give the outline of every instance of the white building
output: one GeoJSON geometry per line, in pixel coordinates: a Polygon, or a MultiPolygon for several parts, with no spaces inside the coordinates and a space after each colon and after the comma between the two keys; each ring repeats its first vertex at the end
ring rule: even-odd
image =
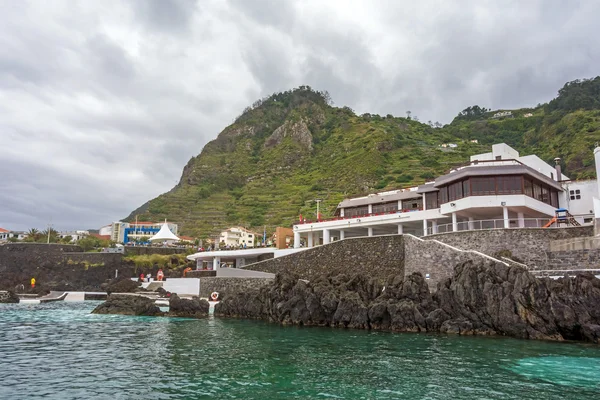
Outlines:
{"type": "Polygon", "coordinates": [[[60,232],[58,236],[62,239],[66,237],[71,237],[71,242],[76,242],[81,239],[85,237],[89,236],[89,231],[79,230],[75,231],[65,232],[60,232]]]}
{"type": "Polygon", "coordinates": [[[523,156],[506,144],[492,145],[492,152],[472,156],[468,164],[457,168],[431,182],[414,188],[384,192],[342,201],[338,206],[334,218],[326,221],[314,222],[307,221],[294,225],[294,246],[299,247],[301,242],[310,247],[349,237],[368,236],[401,233],[411,233],[419,236],[461,230],[504,228],[544,227],[549,224],[559,208],[570,210],[579,224],[592,223],[593,197],[598,195],[597,181],[572,182],[561,173],[559,162],[554,168],[535,155],[523,156]],[[575,196],[571,200],[571,190],[575,196]]]}
{"type": "Polygon", "coordinates": [[[12,231],[1,228],[0,229],[0,242],[5,242],[13,238],[20,241],[21,240],[25,239],[27,236],[26,232],[20,231],[12,231]]]}
{"type": "Polygon", "coordinates": [[[250,248],[254,247],[255,240],[257,236],[257,234],[242,227],[233,227],[221,232],[219,240],[219,246],[222,247],[226,246],[235,247],[243,247],[250,248]]]}
{"type": "Polygon", "coordinates": [[[512,118],[513,116],[512,112],[510,111],[506,111],[502,112],[499,112],[494,114],[492,117],[494,119],[509,117],[512,118]]]}
{"type": "MultiPolygon", "coordinates": [[[[120,221],[112,222],[110,235],[112,241],[125,244],[130,242],[134,242],[140,239],[148,239],[158,233],[164,223],[162,222],[151,222],[141,221],[129,223],[120,221]]],[[[177,235],[178,229],[178,225],[174,223],[166,222],[169,229],[173,234],[177,235]]]]}

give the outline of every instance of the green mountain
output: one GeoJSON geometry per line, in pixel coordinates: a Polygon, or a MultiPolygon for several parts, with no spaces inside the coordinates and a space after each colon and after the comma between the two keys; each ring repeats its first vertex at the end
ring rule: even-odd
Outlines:
{"type": "Polygon", "coordinates": [[[465,109],[448,125],[424,124],[413,118],[370,114],[356,115],[349,107],[333,108],[329,95],[304,86],[259,100],[249,107],[185,166],[179,183],[170,191],[157,197],[131,213],[127,219],[160,220],[166,218],[180,224],[180,233],[204,238],[213,237],[222,229],[232,225],[241,225],[261,231],[264,225],[270,233],[276,226],[290,226],[301,214],[311,220],[316,214],[315,199],[321,199],[321,212],[325,217],[332,215],[338,203],[345,197],[417,185],[447,172],[451,167],[468,161],[470,155],[489,151],[491,144],[505,142],[525,154],[533,153],[550,162],[557,156],[562,158],[564,173],[572,178],[594,178],[593,146],[600,138],[600,77],[589,80],[579,80],[567,83],[553,101],[530,109],[492,111],[475,105],[465,109]],[[457,143],[457,148],[442,148],[442,143],[457,143]],[[499,111],[510,111],[510,115],[495,117],[499,111]]]}

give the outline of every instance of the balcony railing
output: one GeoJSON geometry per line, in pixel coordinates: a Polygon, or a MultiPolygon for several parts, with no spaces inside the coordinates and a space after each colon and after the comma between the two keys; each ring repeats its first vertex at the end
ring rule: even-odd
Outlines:
{"type": "Polygon", "coordinates": [[[346,216],[342,217],[323,218],[315,220],[309,220],[305,219],[296,221],[292,224],[295,225],[308,224],[325,222],[346,220],[357,219],[375,216],[391,215],[396,214],[406,213],[418,211],[422,211],[424,208],[420,208],[416,209],[407,209],[385,212],[373,213],[369,213],[361,215],[346,216]]]}
{"type": "MultiPolygon", "coordinates": [[[[457,223],[457,231],[482,230],[495,229],[505,229],[505,219],[489,219],[487,220],[463,221],[457,223]]],[[[550,222],[552,218],[524,218],[522,227],[519,223],[519,220],[515,219],[509,219],[509,224],[508,228],[543,228],[550,222]]],[[[451,223],[438,225],[435,233],[432,227],[428,227],[428,234],[443,233],[453,232],[453,224],[451,223]]],[[[560,227],[556,224],[552,224],[549,228],[555,228],[560,227]]]]}

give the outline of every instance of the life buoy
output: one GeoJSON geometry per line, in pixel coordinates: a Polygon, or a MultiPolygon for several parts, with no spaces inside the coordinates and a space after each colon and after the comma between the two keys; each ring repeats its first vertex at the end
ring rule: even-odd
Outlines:
{"type": "Polygon", "coordinates": [[[219,294],[218,292],[212,292],[210,298],[211,296],[211,300],[216,301],[218,300],[219,294]]]}

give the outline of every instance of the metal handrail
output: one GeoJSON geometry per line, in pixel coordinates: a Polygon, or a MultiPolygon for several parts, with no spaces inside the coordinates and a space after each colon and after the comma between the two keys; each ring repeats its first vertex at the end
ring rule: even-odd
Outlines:
{"type": "MultiPolygon", "coordinates": [[[[505,226],[505,219],[476,220],[472,221],[465,221],[457,222],[457,227],[456,231],[487,230],[492,229],[519,228],[543,228],[552,218],[526,218],[522,220],[523,222],[523,226],[519,225],[519,220],[515,219],[509,219],[509,227],[505,226]]],[[[435,233],[433,231],[433,227],[427,227],[428,234],[445,233],[454,232],[454,223],[449,223],[447,224],[438,225],[435,233]]],[[[555,228],[558,226],[551,226],[551,228],[555,228]]]]}

